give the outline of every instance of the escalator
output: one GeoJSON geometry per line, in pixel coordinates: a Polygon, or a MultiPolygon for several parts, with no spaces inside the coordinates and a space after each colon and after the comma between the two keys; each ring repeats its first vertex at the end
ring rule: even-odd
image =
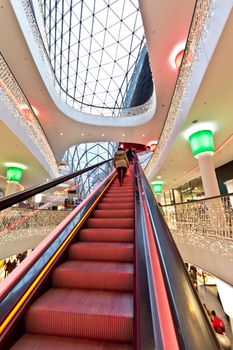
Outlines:
{"type": "MultiPolygon", "coordinates": [[[[120,187],[114,171],[104,180],[79,208],[75,209],[65,221],[42,242],[31,256],[6,282],[0,292],[0,348],[8,350],[46,349],[51,350],[134,350],[187,350],[220,350],[220,347],[179,254],[140,165],[136,162],[131,168],[131,175],[125,178],[124,184],[120,187]]],[[[6,208],[21,199],[40,192],[42,185],[38,187],[0,202],[0,207],[6,208]]],[[[63,181],[64,177],[42,186],[47,187],[63,181]]]]}
{"type": "Polygon", "coordinates": [[[134,194],[133,171],[131,177],[127,178],[121,188],[116,178],[113,183],[87,221],[86,227],[80,230],[77,235],[78,242],[74,242],[68,249],[67,260],[56,267],[52,273],[52,286],[30,306],[25,316],[25,333],[12,348],[12,350],[41,349],[114,349],[131,350],[133,339],[133,302],[134,218],[134,194]]]}

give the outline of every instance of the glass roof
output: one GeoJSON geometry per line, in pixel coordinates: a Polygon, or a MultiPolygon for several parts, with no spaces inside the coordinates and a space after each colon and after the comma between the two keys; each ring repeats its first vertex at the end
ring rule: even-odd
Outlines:
{"type": "MultiPolygon", "coordinates": [[[[66,168],[63,170],[70,172],[74,172],[83,169],[87,167],[112,158],[117,149],[118,144],[113,142],[98,142],[94,143],[85,143],[73,146],[72,146],[66,151],[64,155],[64,159],[66,162],[66,168]]],[[[113,169],[112,162],[106,163],[99,167],[92,170],[81,175],[76,178],[77,189],[77,193],[80,199],[84,199],[109,173],[113,169]]]]}
{"type": "Polygon", "coordinates": [[[41,0],[41,5],[44,21],[47,43],[45,43],[56,78],[62,89],[63,100],[73,107],[87,113],[102,115],[118,115],[120,108],[130,107],[126,104],[129,87],[132,89],[131,79],[145,45],[145,40],[138,0],[41,0]]]}

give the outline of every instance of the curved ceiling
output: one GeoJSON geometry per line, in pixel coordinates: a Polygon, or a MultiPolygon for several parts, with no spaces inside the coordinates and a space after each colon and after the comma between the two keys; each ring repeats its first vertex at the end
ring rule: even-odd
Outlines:
{"type": "MultiPolygon", "coordinates": [[[[139,126],[132,123],[127,127],[119,122],[119,118],[115,118],[113,126],[100,124],[94,125],[68,118],[66,114],[57,107],[40,75],[39,69],[34,61],[14,13],[11,3],[17,3],[21,1],[9,1],[0,0],[0,47],[19,84],[33,107],[38,110],[38,118],[50,143],[58,162],[62,159],[64,153],[71,145],[88,142],[113,141],[133,142],[146,144],[151,141],[158,140],[165,120],[178,74],[178,70],[170,65],[169,59],[170,55],[177,43],[186,40],[196,0],[189,1],[179,0],[175,2],[171,0],[152,2],[148,0],[143,0],[140,5],[146,34],[151,68],[156,85],[156,97],[157,101],[156,112],[152,119],[139,126]],[[180,10],[179,16],[173,16],[180,10]]],[[[142,77],[137,89],[137,96],[144,88],[143,79],[142,77]]]]}
{"type": "MultiPolygon", "coordinates": [[[[61,0],[54,2],[41,0],[38,12],[38,1],[33,0],[34,10],[51,65],[56,78],[55,83],[61,90],[61,98],[69,105],[77,110],[94,115],[106,115],[117,116],[121,114],[121,108],[131,107],[128,95],[132,95],[131,90],[135,88],[135,84],[130,84],[135,70],[137,78],[140,73],[140,62],[145,46],[145,36],[138,1],[126,0],[116,0],[112,1],[98,0],[73,1],[61,0]],[[43,15],[43,23],[39,16],[43,15]]],[[[140,95],[144,95],[148,90],[142,89],[140,95]]],[[[153,86],[151,75],[148,82],[153,86]]],[[[145,102],[151,97],[151,93],[145,102]]]]}
{"type": "MultiPolygon", "coordinates": [[[[233,67],[232,62],[233,48],[232,44],[233,38],[233,9],[230,14],[221,36],[214,53],[211,59],[203,80],[186,119],[165,162],[157,174],[164,182],[164,191],[174,188],[176,188],[200,175],[197,159],[193,155],[187,139],[184,132],[191,127],[196,127],[197,129],[209,127],[215,129],[214,135],[215,153],[213,159],[216,168],[232,160],[233,158],[233,125],[232,121],[233,101],[232,97],[233,91],[233,67]]],[[[233,7],[233,1],[231,0],[232,5],[233,7]]]]}
{"type": "Polygon", "coordinates": [[[6,174],[6,162],[13,162],[22,164],[26,166],[26,170],[24,170],[21,182],[20,182],[22,186],[26,188],[39,184],[46,182],[49,177],[48,173],[44,169],[40,163],[28,149],[12,131],[0,120],[1,149],[0,158],[0,190],[5,190],[6,184],[5,178],[6,174]]]}

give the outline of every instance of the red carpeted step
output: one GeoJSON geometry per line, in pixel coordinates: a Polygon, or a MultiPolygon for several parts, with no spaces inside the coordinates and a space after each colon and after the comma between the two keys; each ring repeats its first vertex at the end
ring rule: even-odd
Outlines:
{"type": "Polygon", "coordinates": [[[125,198],[130,199],[134,201],[134,195],[132,194],[133,195],[129,194],[119,194],[115,195],[109,194],[109,195],[107,194],[102,198],[107,199],[112,199],[114,202],[117,198],[118,199],[123,202],[125,198]]]}
{"type": "Polygon", "coordinates": [[[128,192],[124,192],[112,193],[107,193],[103,196],[106,197],[112,198],[119,197],[134,197],[134,193],[129,191],[128,192]]]}
{"type": "Polygon", "coordinates": [[[129,184],[123,183],[123,184],[121,187],[118,181],[117,183],[112,184],[111,188],[110,186],[111,190],[117,188],[127,189],[132,190],[134,188],[134,184],[132,183],[127,183],[129,184]]]}
{"type": "Polygon", "coordinates": [[[133,218],[134,216],[134,210],[132,209],[126,209],[114,211],[112,210],[101,210],[96,209],[93,213],[93,217],[96,218],[133,218]]]}
{"type": "Polygon", "coordinates": [[[130,197],[124,196],[120,197],[116,197],[112,198],[114,197],[109,198],[104,196],[101,200],[101,203],[134,203],[134,197],[130,197]]]}
{"type": "Polygon", "coordinates": [[[129,189],[125,188],[123,186],[119,188],[118,186],[116,189],[112,188],[114,189],[110,188],[106,193],[106,195],[110,194],[114,195],[123,194],[127,194],[134,195],[134,190],[133,188],[129,189]]]}
{"type": "Polygon", "coordinates": [[[134,245],[131,243],[111,243],[107,242],[102,243],[98,242],[78,242],[70,246],[68,254],[70,259],[75,260],[79,260],[102,261],[107,261],[128,262],[132,262],[134,254],[134,245]]]}
{"type": "Polygon", "coordinates": [[[130,344],[117,343],[83,339],[79,338],[53,336],[39,335],[26,334],[10,349],[13,350],[73,350],[133,350],[133,346],[130,344]]]}
{"type": "Polygon", "coordinates": [[[64,263],[58,266],[54,271],[52,275],[52,281],[54,287],[63,288],[72,288],[93,289],[121,291],[131,292],[133,289],[133,264],[129,263],[113,262],[85,261],[69,260],[64,263]]]}
{"type": "Polygon", "coordinates": [[[93,242],[133,242],[134,240],[134,230],[132,229],[110,228],[86,228],[88,229],[83,229],[79,231],[79,237],[80,241],[93,242]]]}
{"type": "Polygon", "coordinates": [[[134,197],[134,193],[132,191],[128,191],[120,192],[119,191],[113,192],[111,191],[110,193],[110,191],[106,193],[104,197],[117,197],[115,196],[123,197],[121,196],[126,197],[134,197]]]}
{"type": "Polygon", "coordinates": [[[87,220],[87,227],[90,228],[133,228],[134,226],[134,218],[91,218],[87,220]]]}
{"type": "Polygon", "coordinates": [[[117,188],[111,187],[110,187],[106,193],[119,193],[117,192],[121,193],[128,192],[132,193],[133,191],[133,187],[127,188],[129,189],[122,187],[124,186],[119,187],[118,185],[117,188]]]}
{"type": "Polygon", "coordinates": [[[78,337],[92,339],[108,340],[113,341],[132,342],[133,336],[133,297],[132,293],[128,293],[107,291],[82,290],[62,288],[51,288],[31,305],[26,314],[25,319],[25,325],[26,333],[31,333],[45,335],[51,335],[71,337],[78,337]]]}
{"type": "Polygon", "coordinates": [[[130,209],[134,209],[134,203],[133,201],[129,203],[110,203],[112,204],[106,203],[102,203],[98,204],[97,210],[98,209],[109,210],[113,210],[130,209]]]}

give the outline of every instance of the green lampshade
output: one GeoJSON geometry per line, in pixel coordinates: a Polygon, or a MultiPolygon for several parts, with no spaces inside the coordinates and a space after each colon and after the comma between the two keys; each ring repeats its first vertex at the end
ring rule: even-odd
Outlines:
{"type": "Polygon", "coordinates": [[[162,193],[162,182],[153,182],[152,184],[155,195],[156,194],[162,193]]]}
{"type": "Polygon", "coordinates": [[[6,177],[6,181],[9,181],[20,182],[22,176],[23,170],[22,168],[16,167],[9,167],[7,168],[6,177]]]}
{"type": "Polygon", "coordinates": [[[191,148],[192,151],[195,157],[199,154],[205,152],[212,152],[214,151],[213,134],[211,130],[203,130],[196,132],[191,135],[190,134],[189,140],[191,148]]]}

